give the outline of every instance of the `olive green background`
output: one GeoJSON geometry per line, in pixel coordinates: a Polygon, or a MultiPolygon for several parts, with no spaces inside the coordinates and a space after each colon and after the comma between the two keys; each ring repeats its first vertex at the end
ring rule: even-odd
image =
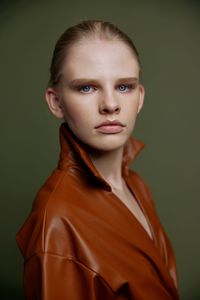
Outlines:
{"type": "Polygon", "coordinates": [[[1,162],[1,205],[0,209],[1,233],[0,299],[23,299],[22,282],[23,261],[15,241],[15,235],[29,213],[35,194],[57,163],[59,151],[59,129],[60,121],[55,119],[49,112],[44,100],[44,93],[48,80],[49,65],[55,43],[61,33],[68,27],[85,19],[101,19],[114,22],[132,38],[140,52],[143,68],[142,81],[146,89],[145,105],[139,115],[133,135],[146,143],[146,147],[131,166],[139,171],[150,187],[162,222],[172,242],[177,260],[181,300],[200,300],[200,232],[199,228],[200,212],[200,187],[199,164],[200,144],[199,140],[200,84],[200,1],[167,1],[151,0],[125,1],[113,0],[91,1],[22,1],[18,1],[0,1],[0,74],[1,116],[0,120],[1,162]]]}

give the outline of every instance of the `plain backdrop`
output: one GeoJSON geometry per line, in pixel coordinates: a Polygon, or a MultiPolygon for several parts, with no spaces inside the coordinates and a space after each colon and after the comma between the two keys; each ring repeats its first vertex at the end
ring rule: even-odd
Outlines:
{"type": "Polygon", "coordinates": [[[133,0],[69,1],[65,0],[49,1],[0,1],[0,98],[1,112],[0,125],[1,143],[0,150],[1,168],[0,193],[1,205],[0,209],[1,233],[0,299],[23,299],[22,282],[23,260],[15,241],[15,236],[28,214],[37,191],[57,164],[59,152],[59,129],[60,121],[55,119],[49,112],[44,99],[44,93],[49,77],[49,66],[55,42],[65,29],[85,19],[102,19],[115,23],[133,39],[140,53],[143,70],[142,81],[146,89],[146,96],[144,106],[138,117],[133,135],[145,143],[146,147],[133,163],[132,168],[138,171],[150,187],[153,195],[160,218],[171,240],[177,259],[181,300],[200,300],[200,234],[199,230],[200,210],[200,159],[199,123],[200,101],[200,1],[157,0],[133,0]]]}

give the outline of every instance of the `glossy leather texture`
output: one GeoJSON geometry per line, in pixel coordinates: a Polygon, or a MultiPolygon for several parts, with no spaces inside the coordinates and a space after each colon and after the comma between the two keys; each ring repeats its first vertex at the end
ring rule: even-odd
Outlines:
{"type": "Polygon", "coordinates": [[[139,204],[150,226],[153,238],[152,240],[143,227],[127,207],[112,191],[111,187],[98,172],[88,155],[87,146],[78,139],[65,122],[60,125],[60,142],[61,148],[59,161],[57,166],[52,172],[37,193],[29,216],[17,234],[17,242],[24,258],[24,290],[26,299],[31,300],[109,300],[113,299],[122,300],[175,300],[179,299],[177,288],[177,278],[175,258],[170,242],[159,220],[149,187],[138,173],[130,169],[130,165],[138,153],[144,148],[145,144],[134,137],[130,137],[124,146],[122,169],[123,178],[139,204]]]}

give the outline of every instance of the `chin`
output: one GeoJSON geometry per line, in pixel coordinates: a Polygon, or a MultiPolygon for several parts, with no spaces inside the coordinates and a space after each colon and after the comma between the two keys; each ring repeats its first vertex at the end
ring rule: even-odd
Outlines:
{"type": "Polygon", "coordinates": [[[113,151],[119,148],[123,147],[127,140],[127,139],[122,138],[116,139],[116,137],[108,137],[108,139],[103,141],[104,140],[100,139],[94,143],[88,143],[88,146],[94,149],[101,151],[113,151]]]}

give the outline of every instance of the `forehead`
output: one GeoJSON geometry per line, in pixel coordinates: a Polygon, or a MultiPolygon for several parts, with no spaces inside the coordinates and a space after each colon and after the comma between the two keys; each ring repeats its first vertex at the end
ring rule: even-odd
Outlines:
{"type": "Polygon", "coordinates": [[[63,74],[68,77],[77,76],[81,77],[82,76],[95,77],[99,76],[103,77],[116,76],[122,77],[123,76],[133,76],[138,77],[139,71],[139,65],[135,56],[132,50],[124,42],[120,41],[108,41],[97,39],[93,39],[89,40],[84,40],[80,43],[73,45],[65,59],[63,66],[63,74]]]}

